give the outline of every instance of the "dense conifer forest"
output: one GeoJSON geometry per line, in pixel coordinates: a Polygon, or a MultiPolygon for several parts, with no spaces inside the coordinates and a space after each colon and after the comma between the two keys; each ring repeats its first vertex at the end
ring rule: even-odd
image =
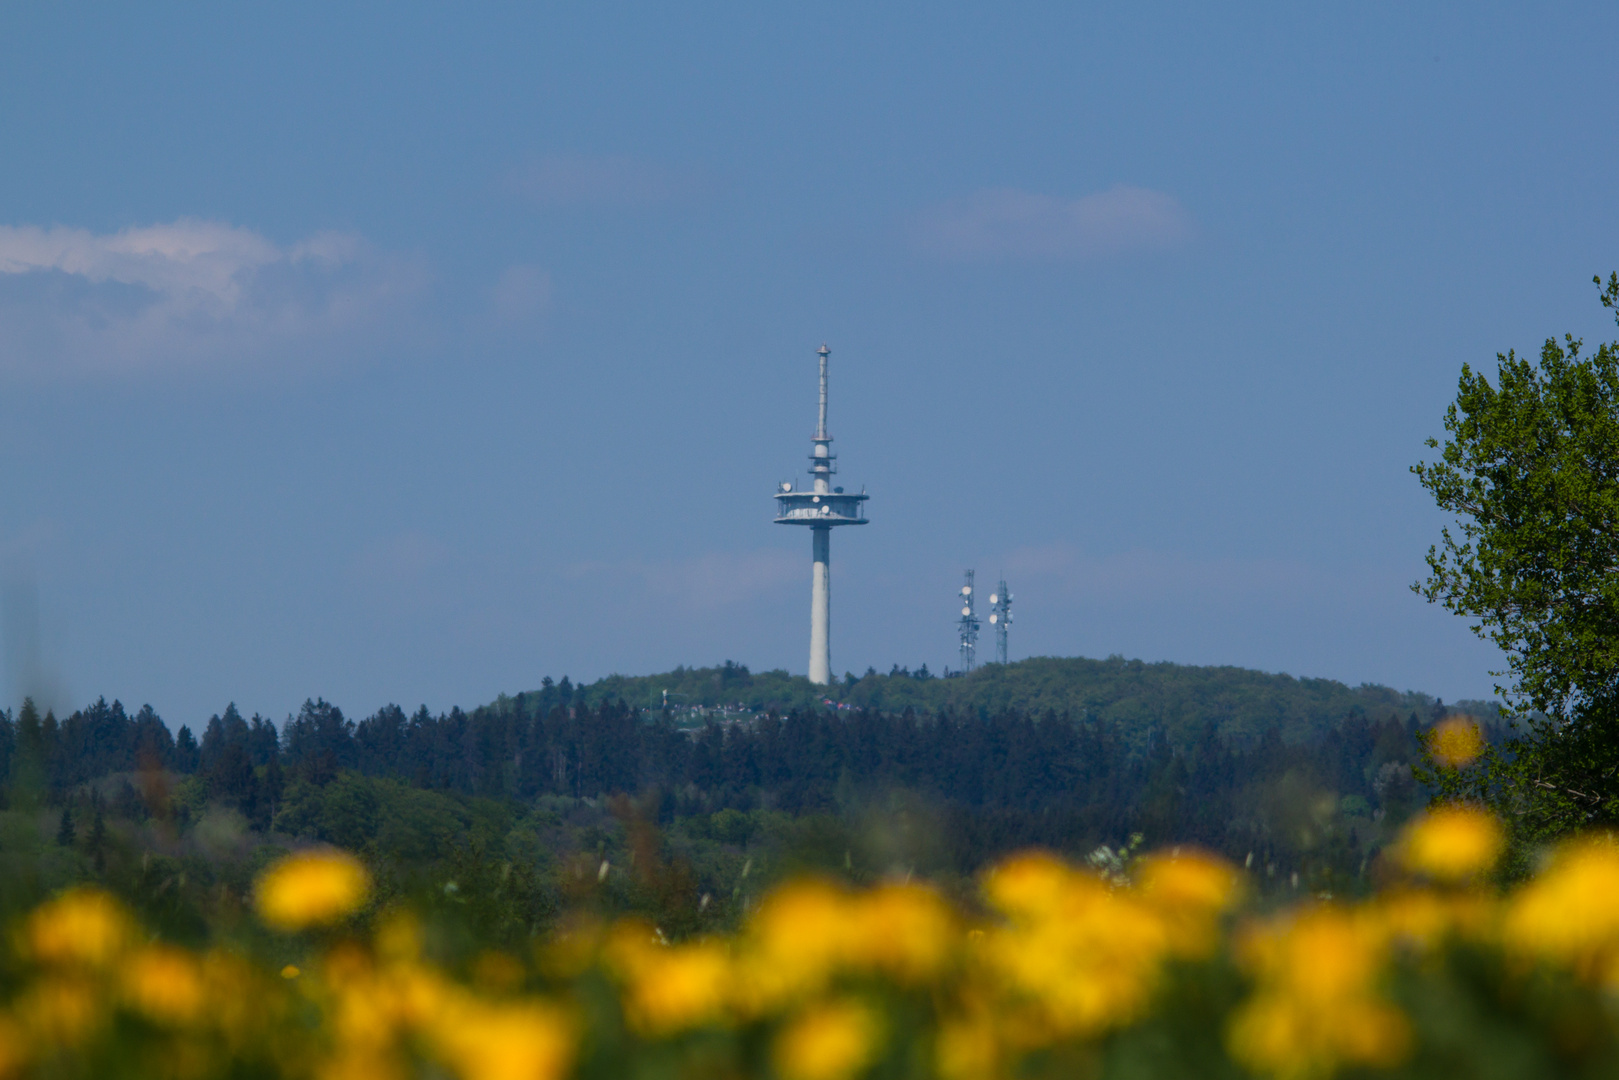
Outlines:
{"type": "Polygon", "coordinates": [[[277,852],[319,840],[363,852],[393,872],[398,888],[464,891],[486,879],[514,928],[543,922],[581,887],[610,907],[654,907],[666,925],[704,925],[733,919],[756,888],[804,866],[865,881],[897,871],[961,885],[990,860],[1033,845],[1104,863],[1132,845],[1196,844],[1256,869],[1275,890],[1357,891],[1375,876],[1378,850],[1425,798],[1413,774],[1420,732],[1451,709],[1424,696],[1248,672],[1111,661],[1036,660],[943,680],[900,671],[848,681],[830,694],[775,673],[755,676],[738,664],[576,687],[566,678],[468,711],[384,708],[357,720],[317,698],[278,725],[230,706],[200,727],[172,730],[152,711],[99,700],[60,719],[28,704],[0,717],[0,774],[7,778],[0,860],[44,846],[34,888],[77,873],[136,876],[125,888],[243,889],[252,869],[277,852]],[[659,709],[635,702],[656,692],[659,709]]]}

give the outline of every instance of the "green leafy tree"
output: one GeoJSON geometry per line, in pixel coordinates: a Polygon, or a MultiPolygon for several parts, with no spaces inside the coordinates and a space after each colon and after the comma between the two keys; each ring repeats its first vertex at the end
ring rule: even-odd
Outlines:
{"type": "MultiPolygon", "coordinates": [[[[1457,399],[1445,412],[1446,442],[1427,441],[1441,456],[1411,469],[1442,509],[1457,515],[1457,531],[1447,528],[1427,554],[1428,578],[1412,587],[1425,598],[1473,621],[1473,632],[1501,647],[1509,663],[1497,688],[1517,718],[1514,736],[1462,769],[1432,762],[1430,774],[1446,797],[1479,797],[1502,808],[1528,838],[1619,820],[1619,343],[1607,343],[1587,354],[1580,339],[1546,340],[1537,364],[1512,352],[1498,356],[1496,384],[1464,364],[1457,399]]],[[[1598,284],[1603,305],[1619,312],[1619,273],[1598,284]]]]}

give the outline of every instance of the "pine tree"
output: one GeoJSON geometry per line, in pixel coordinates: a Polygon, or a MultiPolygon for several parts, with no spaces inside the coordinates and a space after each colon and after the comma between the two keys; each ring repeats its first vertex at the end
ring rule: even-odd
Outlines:
{"type": "Polygon", "coordinates": [[[9,793],[14,807],[32,805],[45,784],[46,755],[40,715],[32,698],[26,696],[19,710],[16,722],[16,747],[12,757],[9,780],[9,793]]]}
{"type": "Polygon", "coordinates": [[[200,749],[196,740],[188,726],[182,725],[176,738],[174,754],[174,767],[177,772],[189,774],[196,771],[200,764],[200,749]]]}
{"type": "Polygon", "coordinates": [[[71,847],[75,841],[76,833],[71,807],[64,807],[56,837],[56,843],[63,847],[71,847]]]}
{"type": "Polygon", "coordinates": [[[18,714],[17,722],[19,745],[26,752],[36,754],[42,752],[43,746],[41,731],[41,719],[35,703],[31,697],[25,697],[18,714]]]}

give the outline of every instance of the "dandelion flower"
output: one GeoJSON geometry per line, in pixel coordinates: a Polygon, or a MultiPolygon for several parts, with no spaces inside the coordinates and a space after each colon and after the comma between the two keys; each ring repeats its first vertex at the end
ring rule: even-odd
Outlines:
{"type": "Polygon", "coordinates": [[[1520,891],[1509,907],[1504,928],[1506,941],[1513,947],[1548,960],[1569,965],[1588,978],[1614,970],[1619,956],[1619,907],[1613,899],[1619,895],[1619,848],[1610,840],[1591,839],[1565,846],[1554,858],[1547,870],[1520,891]]]}
{"type": "Polygon", "coordinates": [[[1464,767],[1477,758],[1483,749],[1483,739],[1477,723],[1471,716],[1453,716],[1443,720],[1436,725],[1430,737],[1429,747],[1433,756],[1441,765],[1454,768],[1464,767]]]}
{"type": "Polygon", "coordinates": [[[1384,966],[1386,939],[1381,927],[1368,918],[1330,908],[1323,908],[1284,918],[1250,932],[1239,944],[1238,960],[1258,976],[1258,991],[1234,1014],[1228,1034],[1232,1056],[1255,1070],[1283,1078],[1328,1074],[1340,1063],[1386,1067],[1399,1063],[1409,1050],[1411,1031],[1405,1015],[1377,995],[1376,984],[1384,966]]]}
{"type": "Polygon", "coordinates": [[[465,1080],[559,1080],[568,1070],[575,1052],[572,1027],[564,1016],[551,1007],[535,1003],[493,1005],[468,1000],[446,1009],[435,1020],[430,1033],[442,1059],[465,1080]]]}
{"type": "Polygon", "coordinates": [[[1130,891],[1118,889],[1093,873],[1072,870],[1048,855],[1017,856],[992,870],[985,880],[985,896],[1008,917],[1003,925],[992,927],[976,945],[977,956],[1017,997],[1033,1006],[1041,1020],[1061,1032],[1089,1035],[1129,1021],[1145,1008],[1163,959],[1173,944],[1173,934],[1163,915],[1130,891]]]}
{"type": "Polygon", "coordinates": [[[779,1034],[774,1047],[774,1058],[778,1073],[790,1080],[842,1080],[867,1066],[875,1056],[881,1035],[879,1022],[870,1009],[856,1001],[845,999],[816,1005],[794,1021],[779,1034]]]}
{"type": "Polygon", "coordinates": [[[92,1030],[104,1022],[107,1016],[98,988],[80,973],[72,976],[57,975],[38,981],[20,996],[13,1005],[13,1013],[33,1035],[61,1047],[69,1047],[82,1044],[92,1030]]]}
{"type": "Polygon", "coordinates": [[[1144,901],[1163,916],[1173,950],[1182,956],[1203,956],[1214,946],[1217,936],[1217,918],[1238,896],[1238,879],[1235,869],[1222,860],[1201,852],[1189,850],[1172,854],[1153,854],[1144,858],[1139,873],[1139,892],[1144,901]]]}
{"type": "Polygon", "coordinates": [[[23,1031],[16,1023],[7,1017],[0,1015],[0,1077],[9,1077],[20,1072],[28,1056],[27,1042],[23,1031]]]}
{"type": "Polygon", "coordinates": [[[25,933],[30,953],[37,959],[49,963],[103,966],[120,956],[134,938],[135,925],[123,907],[109,895],[96,889],[75,888],[39,907],[29,917],[25,933]]]}
{"type": "Polygon", "coordinates": [[[205,997],[202,973],[195,959],[186,951],[166,946],[153,946],[141,950],[129,959],[121,973],[125,997],[134,1008],[153,1020],[174,1025],[190,1024],[201,1013],[205,997]]]}
{"type": "Polygon", "coordinates": [[[1501,828],[1492,816],[1477,808],[1464,805],[1450,805],[1430,811],[1406,829],[1398,844],[1399,857],[1406,869],[1445,881],[1460,881],[1490,869],[1500,857],[1504,842],[1501,828]]]}
{"type": "Polygon", "coordinates": [[[1013,856],[994,867],[986,877],[983,890],[991,903],[1010,915],[1032,916],[1053,911],[1061,905],[1074,872],[1059,860],[1045,853],[1034,852],[1013,856]]]}
{"type": "Polygon", "coordinates": [[[261,875],[256,884],[256,907],[262,920],[275,929],[290,932],[334,922],[354,912],[364,903],[370,888],[369,875],[361,863],[346,853],[331,850],[296,854],[281,860],[261,875]]]}
{"type": "Polygon", "coordinates": [[[947,1080],[978,1080],[983,1077],[1001,1075],[1002,1071],[999,1067],[1000,1045],[994,1018],[979,1015],[949,1021],[941,1026],[936,1042],[935,1055],[938,1073],[947,1080]]]}
{"type": "Polygon", "coordinates": [[[672,947],[658,943],[644,924],[626,923],[615,929],[607,948],[607,957],[626,982],[625,1009],[635,1026],[643,1031],[660,1035],[721,1021],[730,989],[732,969],[727,951],[720,942],[706,941],[672,947]]]}
{"type": "Polygon", "coordinates": [[[934,891],[917,885],[889,884],[864,895],[852,906],[848,961],[854,966],[874,966],[901,980],[914,983],[932,979],[940,972],[950,957],[957,929],[950,909],[934,891]]]}
{"type": "Polygon", "coordinates": [[[850,955],[851,903],[842,891],[825,882],[810,880],[784,885],[767,898],[751,918],[738,977],[745,988],[740,996],[758,1008],[769,1008],[785,1000],[818,993],[850,955]]]}

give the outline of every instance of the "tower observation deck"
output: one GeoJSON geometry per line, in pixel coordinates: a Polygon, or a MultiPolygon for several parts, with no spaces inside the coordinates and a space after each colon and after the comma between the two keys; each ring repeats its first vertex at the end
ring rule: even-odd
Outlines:
{"type": "Polygon", "coordinates": [[[829,446],[832,441],[827,426],[829,348],[823,344],[819,350],[819,417],[810,455],[811,488],[800,491],[793,482],[783,482],[775,496],[778,506],[775,523],[808,526],[812,532],[812,596],[809,680],[823,686],[832,680],[829,650],[830,612],[830,531],[837,526],[867,524],[862,504],[868,497],[863,490],[857,494],[846,494],[841,486],[833,486],[832,479],[836,473],[836,459],[829,446]]]}

